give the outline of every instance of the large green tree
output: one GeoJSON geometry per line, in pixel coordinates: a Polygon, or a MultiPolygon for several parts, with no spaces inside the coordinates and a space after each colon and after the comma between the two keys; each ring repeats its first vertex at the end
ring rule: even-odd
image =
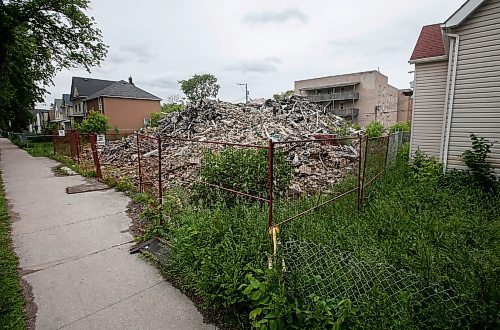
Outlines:
{"type": "Polygon", "coordinates": [[[0,0],[0,128],[18,130],[24,128],[29,123],[30,117],[29,111],[36,102],[41,102],[48,86],[52,85],[56,73],[65,68],[82,67],[89,71],[91,67],[98,65],[107,53],[107,46],[103,43],[101,31],[96,28],[94,19],[86,14],[89,4],[89,0],[0,0]]]}
{"type": "Polygon", "coordinates": [[[200,106],[205,99],[216,97],[221,86],[217,84],[217,79],[214,75],[210,74],[203,74],[201,75],[194,75],[191,79],[183,80],[179,81],[182,90],[190,102],[195,105],[200,106]]]}

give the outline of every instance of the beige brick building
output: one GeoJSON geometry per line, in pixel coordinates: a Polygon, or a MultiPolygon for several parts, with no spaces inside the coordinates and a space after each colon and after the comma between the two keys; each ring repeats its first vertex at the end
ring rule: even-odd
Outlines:
{"type": "Polygon", "coordinates": [[[398,93],[398,89],[388,84],[388,77],[375,70],[363,72],[354,73],[310,79],[295,81],[295,94],[307,96],[310,101],[320,103],[324,106],[327,111],[331,111],[335,114],[363,126],[375,120],[382,122],[385,126],[389,126],[397,121],[398,93]]]}

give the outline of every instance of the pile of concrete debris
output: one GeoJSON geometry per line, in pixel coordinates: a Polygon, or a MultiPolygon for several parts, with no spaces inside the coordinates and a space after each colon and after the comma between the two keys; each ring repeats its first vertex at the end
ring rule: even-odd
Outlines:
{"type": "Polygon", "coordinates": [[[292,141],[307,139],[324,138],[325,134],[332,134],[345,123],[343,119],[327,112],[321,107],[298,96],[294,96],[279,102],[270,100],[258,105],[239,105],[223,102],[209,101],[199,108],[188,107],[186,110],[169,114],[160,121],[160,126],[155,129],[148,129],[146,133],[150,138],[141,135],[138,153],[136,137],[132,136],[120,141],[109,142],[99,153],[104,172],[109,171],[115,177],[126,177],[138,182],[137,159],[140,153],[143,170],[149,178],[156,178],[158,174],[158,146],[157,137],[162,136],[162,174],[164,187],[189,186],[196,180],[198,170],[202,163],[204,153],[208,151],[216,152],[225,149],[224,145],[208,143],[212,141],[218,141],[266,146],[269,139],[286,143],[276,145],[276,151],[284,154],[293,167],[293,180],[290,188],[292,193],[328,192],[331,186],[343,178],[346,173],[354,169],[354,163],[358,157],[356,139],[347,139],[341,143],[302,142],[292,143],[292,141]]]}
{"type": "Polygon", "coordinates": [[[202,141],[207,140],[259,144],[270,139],[277,141],[297,140],[309,138],[317,134],[331,133],[344,123],[343,119],[325,111],[320,105],[308,102],[305,98],[296,95],[278,102],[270,99],[262,104],[235,104],[217,101],[206,101],[202,106],[197,108],[189,107],[183,111],[169,114],[161,120],[159,132],[164,135],[194,139],[202,141]]]}

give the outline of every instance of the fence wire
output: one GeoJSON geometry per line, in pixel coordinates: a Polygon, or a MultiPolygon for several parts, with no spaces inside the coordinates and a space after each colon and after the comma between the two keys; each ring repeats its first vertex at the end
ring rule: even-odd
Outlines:
{"type": "Polygon", "coordinates": [[[470,311],[454,290],[437,283],[428,282],[415,274],[406,270],[398,269],[392,265],[363,258],[327,245],[301,241],[288,241],[283,244],[282,254],[284,259],[285,275],[288,293],[295,297],[306,299],[312,294],[336,301],[350,300],[358,311],[355,317],[355,322],[374,325],[383,321],[389,324],[409,324],[417,328],[432,328],[434,323],[442,325],[442,319],[449,320],[451,328],[468,326],[464,316],[470,315],[470,311]],[[380,320],[381,316],[385,316],[385,320],[380,320]]]}

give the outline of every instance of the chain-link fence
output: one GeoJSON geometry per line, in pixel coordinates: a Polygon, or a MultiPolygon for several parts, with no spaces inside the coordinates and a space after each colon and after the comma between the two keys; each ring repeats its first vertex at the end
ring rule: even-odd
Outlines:
{"type": "Polygon", "coordinates": [[[437,325],[442,326],[448,319],[450,328],[463,328],[468,325],[464,317],[470,313],[469,309],[453,289],[440,284],[427,281],[407,270],[400,269],[380,261],[358,256],[354,252],[343,251],[328,245],[301,241],[288,241],[283,244],[282,252],[287,291],[290,295],[304,299],[308,299],[312,294],[339,302],[345,300],[350,300],[359,312],[353,322],[372,328],[376,328],[384,323],[393,325],[398,324],[403,328],[409,326],[424,329],[432,328],[437,325]]]}

